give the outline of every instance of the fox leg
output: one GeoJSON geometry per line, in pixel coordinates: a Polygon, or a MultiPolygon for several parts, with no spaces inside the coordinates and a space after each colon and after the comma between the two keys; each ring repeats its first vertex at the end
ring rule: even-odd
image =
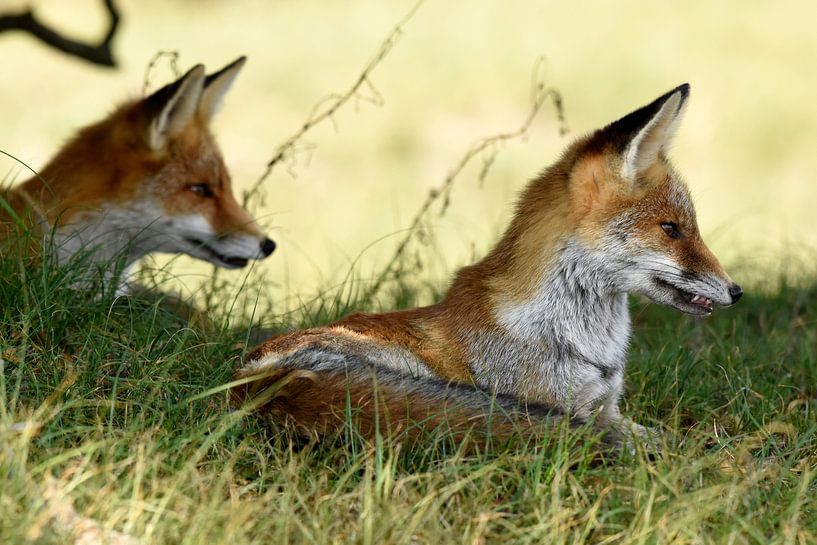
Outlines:
{"type": "Polygon", "coordinates": [[[637,450],[635,446],[639,444],[648,452],[656,452],[661,450],[663,434],[660,429],[641,425],[622,415],[619,408],[619,401],[623,389],[621,385],[617,385],[610,393],[602,406],[597,418],[601,426],[611,430],[620,446],[633,453],[637,450]]]}

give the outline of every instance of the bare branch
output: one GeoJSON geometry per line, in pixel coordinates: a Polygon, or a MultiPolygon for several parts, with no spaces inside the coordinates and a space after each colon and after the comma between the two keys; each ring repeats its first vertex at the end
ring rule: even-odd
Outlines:
{"type": "Polygon", "coordinates": [[[387,281],[399,277],[403,260],[411,242],[417,237],[422,236],[421,224],[429,214],[433,205],[442,199],[439,215],[444,215],[450,203],[450,195],[455,181],[470,162],[475,158],[481,156],[484,161],[478,177],[480,184],[484,181],[500,149],[500,144],[513,139],[524,138],[536,117],[544,105],[549,102],[553,103],[559,123],[560,134],[567,133],[561,94],[555,89],[546,85],[541,74],[544,59],[540,59],[535,66],[533,80],[533,96],[531,109],[521,125],[515,130],[483,138],[474,142],[438,187],[432,189],[413,219],[404,237],[398,245],[392,257],[373,283],[363,299],[369,301],[376,295],[387,281]]]}
{"type": "Polygon", "coordinates": [[[43,24],[36,18],[32,9],[20,13],[0,15],[0,32],[18,30],[27,32],[46,44],[58,50],[101,66],[112,67],[116,66],[111,49],[111,43],[118,28],[120,17],[113,0],[102,0],[110,18],[109,28],[99,45],[91,45],[67,38],[43,24]]]}
{"type": "Polygon", "coordinates": [[[425,0],[418,0],[405,16],[394,26],[388,36],[383,40],[375,53],[351,86],[344,92],[329,95],[317,103],[301,127],[277,148],[262,174],[252,187],[243,193],[243,201],[245,206],[257,195],[263,183],[273,171],[277,164],[290,158],[293,153],[298,149],[300,141],[304,135],[316,126],[328,120],[334,121],[333,115],[350,100],[356,99],[358,103],[362,101],[367,101],[380,106],[384,101],[370,79],[371,74],[397,43],[403,32],[403,27],[410,21],[425,0]]]}

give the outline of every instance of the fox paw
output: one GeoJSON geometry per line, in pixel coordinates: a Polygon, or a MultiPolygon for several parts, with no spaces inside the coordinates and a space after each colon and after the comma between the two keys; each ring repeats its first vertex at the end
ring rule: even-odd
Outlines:
{"type": "Polygon", "coordinates": [[[663,451],[666,443],[666,437],[662,429],[643,426],[629,420],[621,420],[614,428],[614,432],[617,438],[617,444],[618,450],[634,455],[640,452],[644,452],[649,458],[653,458],[659,453],[663,451]]]}

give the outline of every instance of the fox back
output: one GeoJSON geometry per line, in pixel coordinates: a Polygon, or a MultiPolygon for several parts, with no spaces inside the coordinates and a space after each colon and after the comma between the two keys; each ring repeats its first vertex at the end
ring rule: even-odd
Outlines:
{"type": "Polygon", "coordinates": [[[428,307],[384,314],[354,314],[330,326],[274,337],[258,348],[238,374],[237,399],[267,393],[261,408],[274,418],[292,419],[304,428],[319,432],[338,425],[350,404],[370,430],[387,413],[388,425],[409,429],[414,419],[442,410],[447,416],[439,419],[456,428],[481,423],[499,402],[499,413],[517,421],[547,423],[569,416],[571,422],[593,421],[620,433],[651,437],[652,432],[623,418],[618,411],[631,332],[627,297],[634,292],[689,314],[708,315],[715,305],[732,305],[742,293],[701,239],[688,190],[665,156],[689,96],[689,85],[682,85],[643,107],[572,144],[560,159],[527,185],[517,202],[514,218],[500,241],[482,261],[459,270],[442,302],[428,307]]]}
{"type": "Polygon", "coordinates": [[[203,66],[197,65],[181,78],[145,98],[123,104],[104,120],[80,130],[36,176],[6,192],[4,196],[10,207],[6,212],[4,236],[9,237],[21,229],[32,229],[52,245],[60,263],[83,251],[104,268],[116,257],[122,258],[126,267],[150,252],[184,253],[226,268],[241,268],[251,259],[263,259],[274,250],[275,244],[263,234],[250,216],[237,202],[232,192],[230,178],[219,149],[209,128],[209,123],[245,61],[243,57],[214,74],[206,75],[203,66]]]}

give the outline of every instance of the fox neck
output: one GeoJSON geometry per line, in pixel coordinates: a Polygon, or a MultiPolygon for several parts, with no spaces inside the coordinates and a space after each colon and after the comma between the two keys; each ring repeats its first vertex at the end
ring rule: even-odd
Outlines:
{"type": "Polygon", "coordinates": [[[76,205],[72,211],[62,211],[59,203],[70,200],[71,196],[62,194],[67,184],[50,184],[46,190],[41,180],[36,178],[20,186],[16,192],[33,212],[32,217],[44,241],[54,252],[53,256],[58,264],[66,264],[76,256],[89,260],[83,263],[93,264],[93,274],[101,274],[106,285],[112,280],[117,280],[119,294],[125,292],[129,271],[136,262],[156,248],[157,244],[152,238],[161,238],[162,226],[155,225],[145,226],[144,218],[154,215],[138,203],[132,203],[127,208],[100,203],[93,206],[76,205]],[[62,217],[73,212],[71,218],[62,217]],[[47,200],[41,199],[47,194],[47,200]],[[134,228],[135,224],[143,227],[134,228]]]}
{"type": "Polygon", "coordinates": [[[613,271],[608,271],[603,254],[586,248],[574,238],[567,238],[555,249],[550,260],[543,260],[540,278],[527,298],[520,300],[511,294],[494,291],[491,295],[494,318],[499,326],[513,336],[525,341],[545,345],[552,349],[574,355],[592,364],[609,368],[617,368],[624,365],[631,331],[627,295],[616,288],[613,271]]]}
{"type": "Polygon", "coordinates": [[[48,226],[53,230],[54,243],[60,263],[65,263],[73,256],[88,251],[95,263],[120,263],[128,267],[152,251],[161,247],[160,242],[163,236],[163,225],[144,225],[144,218],[153,216],[136,203],[126,208],[110,206],[89,212],[69,223],[48,226]],[[135,228],[140,222],[143,226],[135,228]]]}
{"type": "Polygon", "coordinates": [[[565,186],[570,168],[568,160],[553,167],[529,185],[521,197],[514,220],[496,247],[481,262],[461,270],[442,305],[469,306],[450,313],[455,319],[471,320],[474,315],[483,322],[478,328],[494,328],[498,333],[550,350],[574,355],[595,365],[618,368],[624,365],[631,329],[626,293],[616,286],[617,272],[603,249],[589,248],[579,237],[565,186]]]}

